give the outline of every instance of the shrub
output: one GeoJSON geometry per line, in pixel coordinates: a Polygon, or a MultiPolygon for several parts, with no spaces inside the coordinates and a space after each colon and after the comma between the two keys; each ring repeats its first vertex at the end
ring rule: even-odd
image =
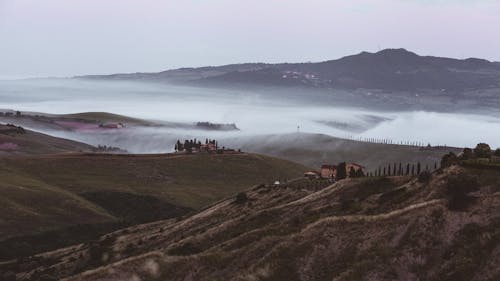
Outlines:
{"type": "Polygon", "coordinates": [[[499,156],[500,158],[500,148],[497,148],[494,153],[495,156],[499,156]]]}
{"type": "Polygon", "coordinates": [[[422,183],[427,183],[431,180],[432,176],[431,172],[426,170],[421,173],[420,173],[418,177],[418,181],[422,183]]]}
{"type": "Polygon", "coordinates": [[[241,192],[237,194],[235,201],[235,203],[240,204],[244,203],[248,201],[248,197],[246,193],[245,192],[241,192]]]}
{"type": "Polygon", "coordinates": [[[489,158],[491,155],[491,149],[489,145],[485,143],[479,143],[474,150],[474,153],[476,157],[481,158],[489,158]]]}
{"type": "Polygon", "coordinates": [[[466,208],[473,201],[473,197],[469,197],[468,193],[479,190],[479,184],[477,178],[473,176],[462,173],[457,175],[458,176],[448,178],[448,181],[446,187],[446,194],[448,201],[448,208],[451,210],[462,210],[466,208]]]}
{"type": "Polygon", "coordinates": [[[455,153],[451,152],[448,152],[450,153],[444,155],[441,160],[441,167],[444,168],[449,167],[458,163],[458,159],[455,153]]]}
{"type": "Polygon", "coordinates": [[[469,160],[474,158],[474,153],[472,149],[468,148],[464,148],[463,153],[461,158],[464,160],[469,160]]]}

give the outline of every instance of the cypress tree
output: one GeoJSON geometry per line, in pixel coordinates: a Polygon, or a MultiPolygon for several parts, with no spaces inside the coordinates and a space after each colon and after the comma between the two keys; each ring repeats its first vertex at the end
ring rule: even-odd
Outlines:
{"type": "Polygon", "coordinates": [[[421,172],[421,165],[419,161],[417,164],[417,174],[418,176],[421,172]]]}

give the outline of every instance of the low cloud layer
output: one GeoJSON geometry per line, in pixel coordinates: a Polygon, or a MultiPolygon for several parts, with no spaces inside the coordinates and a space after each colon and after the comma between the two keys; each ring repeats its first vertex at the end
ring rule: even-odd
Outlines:
{"type": "Polygon", "coordinates": [[[259,135],[273,135],[299,132],[317,133],[340,137],[357,139],[361,138],[390,139],[396,143],[409,141],[437,145],[462,146],[472,146],[479,142],[487,142],[495,146],[500,146],[500,119],[494,116],[452,113],[414,112],[383,112],[356,108],[340,107],[333,104],[320,105],[309,102],[307,98],[301,99],[292,99],[274,98],[273,93],[192,88],[163,85],[115,82],[95,82],[72,80],[25,80],[21,81],[0,82],[0,108],[60,114],[94,111],[103,111],[162,122],[191,122],[206,121],[217,123],[235,123],[241,131],[219,132],[163,128],[144,128],[135,130],[128,135],[100,134],[85,134],[50,132],[61,136],[84,141],[93,144],[117,145],[135,152],[163,152],[172,149],[170,144],[177,138],[196,137],[202,139],[206,137],[229,138],[239,137],[244,138],[259,135]]]}

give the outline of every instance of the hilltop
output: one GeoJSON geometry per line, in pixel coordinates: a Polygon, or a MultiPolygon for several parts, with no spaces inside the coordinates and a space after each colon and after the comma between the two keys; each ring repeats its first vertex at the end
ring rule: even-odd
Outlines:
{"type": "Polygon", "coordinates": [[[225,154],[172,155],[165,154],[147,155],[123,155],[84,153],[1,157],[0,162],[0,204],[0,247],[1,259],[44,251],[90,239],[117,228],[156,220],[181,216],[204,207],[232,194],[256,184],[272,182],[278,179],[289,179],[301,176],[307,168],[299,164],[271,157],[247,153],[225,154]]]}
{"type": "Polygon", "coordinates": [[[291,185],[280,187],[261,185],[246,191],[244,196],[230,197],[182,220],[165,220],[133,227],[107,234],[96,241],[38,255],[28,259],[3,265],[3,269],[17,272],[19,280],[34,280],[40,277],[68,280],[194,280],[433,280],[498,280],[500,212],[500,170],[475,168],[464,166],[452,166],[425,178],[395,177],[374,177],[343,180],[320,190],[291,185]]]}

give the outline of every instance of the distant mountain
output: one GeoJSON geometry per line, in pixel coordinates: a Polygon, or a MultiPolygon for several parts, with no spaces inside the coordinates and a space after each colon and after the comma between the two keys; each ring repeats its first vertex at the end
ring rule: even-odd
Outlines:
{"type": "Polygon", "coordinates": [[[152,81],[214,87],[225,87],[245,85],[258,86],[287,87],[296,87],[352,90],[357,89],[377,89],[391,91],[435,90],[442,91],[460,92],[494,88],[500,88],[500,63],[481,59],[471,58],[462,60],[449,58],[428,56],[420,56],[404,49],[388,49],[373,53],[365,52],[339,59],[316,63],[294,63],[272,64],[255,63],[251,64],[238,64],[214,67],[186,68],[165,71],[157,73],[143,73],[81,76],[76,78],[97,79],[132,80],[152,81]]]}

